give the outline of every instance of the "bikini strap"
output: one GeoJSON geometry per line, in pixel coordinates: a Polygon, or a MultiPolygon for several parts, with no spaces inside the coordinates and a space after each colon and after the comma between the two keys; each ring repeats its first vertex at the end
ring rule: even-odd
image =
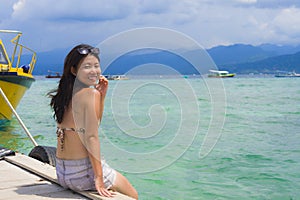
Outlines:
{"type": "Polygon", "coordinates": [[[65,134],[63,129],[59,127],[57,127],[57,132],[56,130],[57,138],[59,138],[60,144],[60,150],[63,151],[64,143],[64,134],[65,134]]]}
{"type": "Polygon", "coordinates": [[[73,131],[77,133],[81,133],[84,134],[85,133],[85,129],[84,128],[80,128],[76,130],[75,128],[59,128],[58,126],[58,129],[61,129],[63,131],[73,131]]]}
{"type": "Polygon", "coordinates": [[[85,133],[85,129],[84,128],[80,128],[76,130],[75,128],[63,128],[57,127],[57,131],[56,132],[57,136],[59,139],[60,143],[60,147],[61,151],[63,151],[64,145],[64,141],[65,131],[73,131],[79,134],[80,133],[84,134],[85,133]]]}

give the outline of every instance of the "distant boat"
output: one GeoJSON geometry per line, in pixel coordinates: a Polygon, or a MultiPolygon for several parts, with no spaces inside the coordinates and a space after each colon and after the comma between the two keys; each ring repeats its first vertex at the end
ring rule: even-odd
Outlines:
{"type": "MultiPolygon", "coordinates": [[[[3,91],[5,95],[14,108],[16,108],[28,88],[29,89],[31,85],[35,80],[32,74],[36,61],[36,53],[31,49],[18,43],[22,34],[20,31],[8,30],[0,30],[0,33],[13,35],[13,39],[11,40],[13,53],[9,55],[5,46],[8,44],[4,43],[0,37],[0,87],[3,91]],[[31,60],[24,62],[21,58],[24,51],[31,53],[31,60]]],[[[5,120],[11,120],[12,116],[12,111],[0,95],[0,121],[5,120]]]]}
{"type": "Polygon", "coordinates": [[[295,77],[300,77],[300,74],[299,74],[294,71],[292,72],[280,72],[276,74],[275,73],[275,77],[286,77],[290,78],[295,77]]]}
{"type": "Polygon", "coordinates": [[[228,78],[233,77],[236,75],[232,73],[230,73],[227,71],[210,70],[209,70],[210,72],[210,74],[208,74],[208,77],[213,78],[228,78]]]}
{"type": "Polygon", "coordinates": [[[48,75],[45,76],[45,78],[61,78],[62,77],[59,72],[53,72],[49,70],[48,71],[48,75]]]}
{"type": "Polygon", "coordinates": [[[129,78],[124,75],[105,75],[103,76],[109,80],[128,80],[129,78]]]}

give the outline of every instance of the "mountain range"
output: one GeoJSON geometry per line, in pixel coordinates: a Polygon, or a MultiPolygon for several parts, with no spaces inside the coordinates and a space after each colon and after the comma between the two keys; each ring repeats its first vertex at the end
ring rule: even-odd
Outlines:
{"type": "Polygon", "coordinates": [[[208,48],[208,52],[220,70],[227,70],[236,73],[240,73],[244,74],[251,73],[276,73],[276,71],[300,71],[300,46],[281,46],[269,44],[265,44],[257,46],[238,44],[229,46],[220,46],[209,49],[208,48]]]}
{"type": "MultiPolygon", "coordinates": [[[[300,45],[298,46],[285,45],[281,46],[270,44],[264,44],[256,46],[245,44],[233,44],[235,45],[221,46],[217,46],[206,50],[207,52],[220,70],[227,70],[233,73],[241,74],[256,73],[276,73],[276,71],[293,71],[300,72],[300,45]]],[[[124,74],[137,66],[153,63],[169,66],[182,74],[198,74],[197,70],[186,60],[179,56],[164,50],[144,50],[137,52],[130,52],[121,56],[114,61],[109,66],[104,72],[104,74],[124,74]]],[[[37,53],[37,61],[34,74],[39,75],[44,75],[50,72],[62,72],[64,59],[70,48],[64,49],[57,49],[47,52],[41,52],[37,53]]],[[[141,71],[138,73],[153,74],[158,72],[150,69],[151,70],[141,71]]],[[[191,50],[185,50],[184,54],[187,55],[195,56],[195,52],[191,50]]],[[[159,74],[169,73],[167,72],[160,71],[159,74]]]]}

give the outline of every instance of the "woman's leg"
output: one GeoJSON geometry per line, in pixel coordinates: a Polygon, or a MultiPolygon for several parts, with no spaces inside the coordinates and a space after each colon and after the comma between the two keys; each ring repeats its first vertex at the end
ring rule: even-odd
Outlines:
{"type": "Polygon", "coordinates": [[[131,197],[135,199],[138,199],[138,194],[134,187],[133,187],[127,179],[127,178],[123,176],[123,175],[116,171],[116,179],[114,185],[110,188],[113,190],[121,193],[131,197]]]}

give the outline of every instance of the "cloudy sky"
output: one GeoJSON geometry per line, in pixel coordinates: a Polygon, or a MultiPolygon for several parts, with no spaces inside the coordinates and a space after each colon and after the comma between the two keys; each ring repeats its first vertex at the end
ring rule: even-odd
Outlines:
{"type": "Polygon", "coordinates": [[[241,43],[257,45],[262,43],[285,44],[300,44],[300,0],[294,0],[84,0],[0,0],[0,29],[15,29],[23,32],[22,42],[38,51],[47,51],[52,49],[69,47],[83,42],[94,45],[114,35],[127,30],[146,27],[160,27],[178,31],[192,38],[205,48],[209,48],[218,45],[227,45],[237,43],[241,43]]]}

